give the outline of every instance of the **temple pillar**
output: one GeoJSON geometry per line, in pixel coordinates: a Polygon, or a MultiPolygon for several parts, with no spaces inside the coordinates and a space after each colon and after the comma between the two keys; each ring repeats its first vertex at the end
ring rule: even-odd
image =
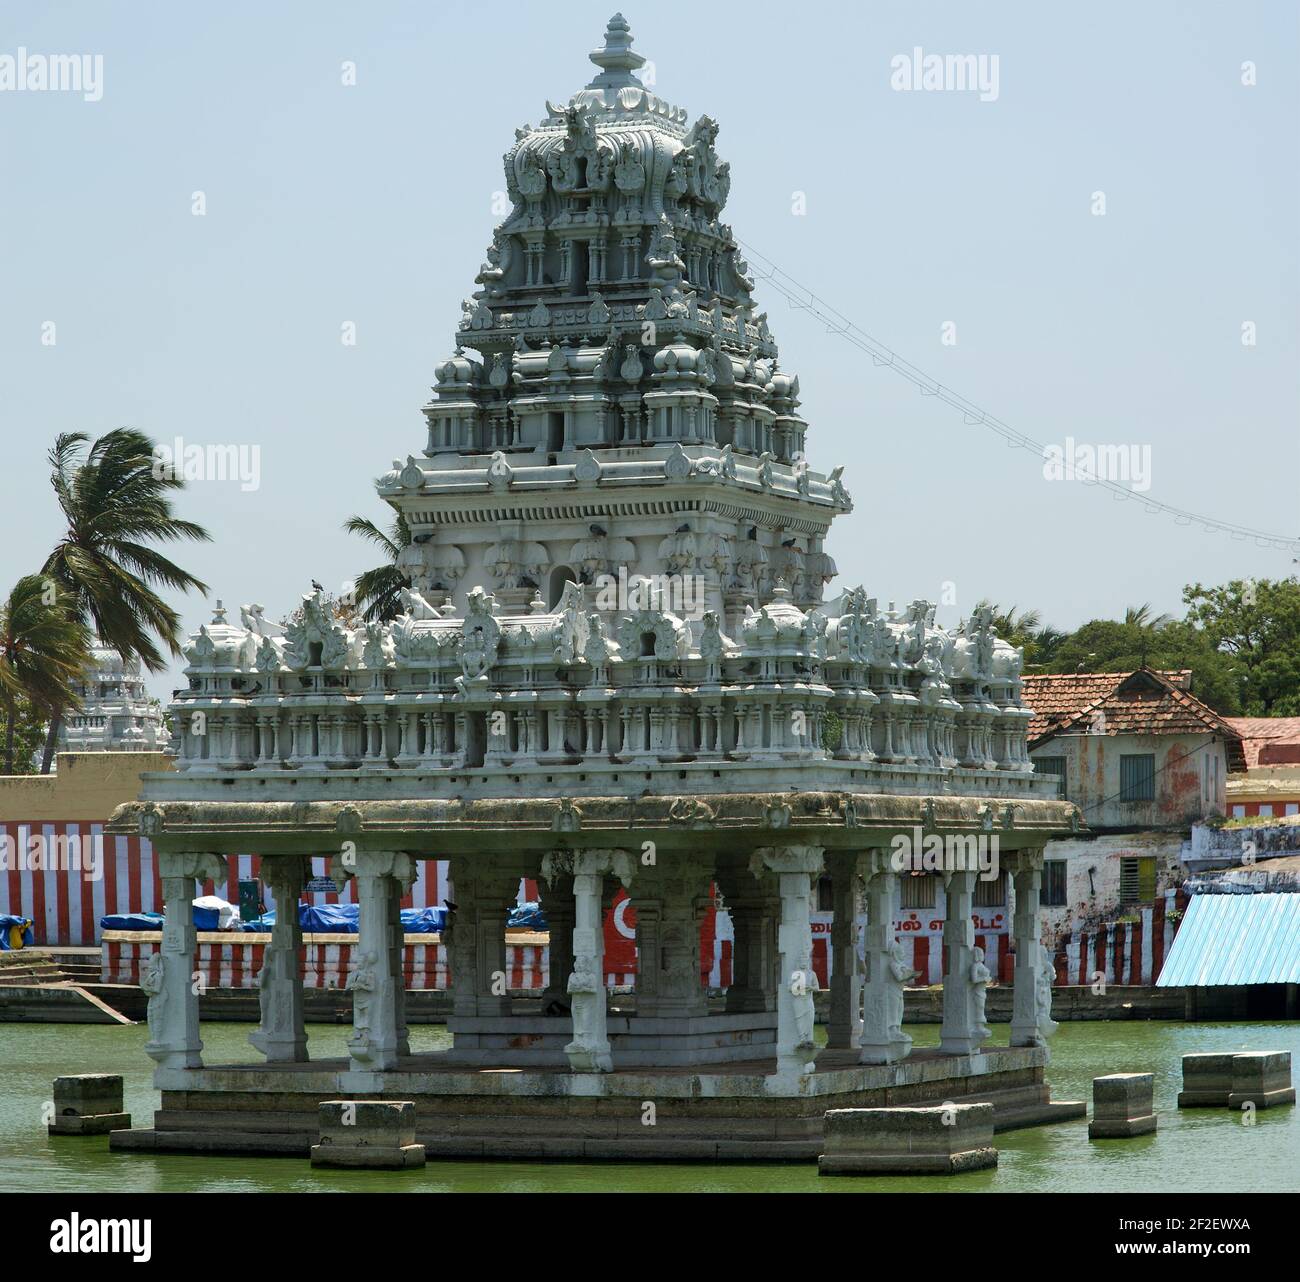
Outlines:
{"type": "Polygon", "coordinates": [[[562,872],[572,871],[574,903],[573,970],[566,986],[571,1004],[573,1038],[564,1051],[574,1072],[607,1072],[612,1070],[612,1055],[607,1033],[607,1001],[604,971],[603,893],[606,873],[614,872],[626,886],[630,884],[635,864],[631,853],[613,848],[550,853],[543,861],[543,876],[552,884],[562,872]]]}
{"type": "Polygon", "coordinates": [[[353,994],[353,1033],[347,1042],[353,1071],[394,1069],[400,1056],[408,1054],[404,1016],[403,938],[400,923],[400,901],[405,889],[415,880],[414,859],[402,852],[358,850],[347,856],[335,856],[330,869],[336,881],[353,877],[359,906],[358,942],[346,988],[353,994]]]}
{"type": "Polygon", "coordinates": [[[1014,896],[1013,937],[1015,964],[1013,987],[1013,1010],[1010,1035],[1010,1046],[1045,1046],[1045,1039],[1039,1025],[1039,989],[1044,977],[1040,909],[1042,851],[1022,853],[1020,866],[1013,873],[1014,896]]]}
{"type": "Polygon", "coordinates": [[[549,935],[548,956],[548,982],[542,997],[542,1005],[544,1014],[557,1002],[566,1007],[569,1003],[567,983],[573,969],[573,932],[575,924],[575,899],[572,875],[558,872],[554,884],[543,891],[543,910],[549,935]]]}
{"type": "Polygon", "coordinates": [[[261,867],[263,879],[270,889],[275,905],[276,919],[257,979],[260,1011],[259,1028],[249,1035],[249,1042],[271,1062],[304,1062],[308,1061],[303,1004],[303,979],[301,959],[302,935],[298,908],[299,896],[308,877],[308,865],[300,856],[263,858],[261,867]]]}
{"type": "Polygon", "coordinates": [[[195,896],[196,882],[225,880],[225,860],[217,854],[181,852],[158,852],[165,918],[160,951],[150,958],[140,985],[149,997],[148,1012],[149,1040],[144,1049],[163,1068],[202,1068],[198,994],[201,984],[196,982],[194,971],[197,933],[193,923],[192,902],[195,896]]]}
{"type": "Polygon", "coordinates": [[[864,935],[865,982],[864,987],[864,1015],[859,1062],[866,1064],[890,1064],[902,1059],[910,1052],[912,1039],[902,1031],[905,985],[918,974],[903,958],[903,948],[894,934],[894,898],[897,876],[884,850],[868,851],[863,861],[867,920],[864,935]]]}
{"type": "Polygon", "coordinates": [[[731,1013],[750,1013],[774,1011],[776,1002],[776,988],[773,978],[777,969],[776,924],[776,906],[771,896],[750,892],[726,897],[726,906],[733,926],[732,981],[726,996],[726,1012],[731,1013]]]}
{"type": "Polygon", "coordinates": [[[708,1014],[707,992],[701,983],[700,924],[709,906],[708,885],[713,873],[710,864],[698,859],[680,860],[669,869],[666,865],[638,870],[637,892],[633,897],[637,915],[638,970],[636,1018],[651,1017],[696,1018],[708,1014]]]}
{"type": "Polygon", "coordinates": [[[862,1025],[862,969],[857,944],[858,891],[858,857],[856,852],[835,852],[826,858],[832,881],[832,910],[830,1004],[827,1047],[834,1049],[857,1048],[861,1045],[862,1025]]]}
{"type": "Polygon", "coordinates": [[[974,1017],[971,972],[975,942],[972,915],[975,872],[953,871],[944,874],[946,893],[946,911],[943,935],[946,954],[946,965],[943,980],[943,1014],[940,1049],[949,1054],[972,1054],[978,1051],[981,1040],[980,1031],[974,1017]]]}
{"type": "Polygon", "coordinates": [[[755,856],[762,866],[777,875],[781,904],[778,932],[779,982],[777,993],[777,1074],[803,1074],[812,1070],[814,1055],[814,995],[819,985],[812,966],[811,901],[813,882],[823,868],[823,850],[812,845],[762,848],[755,856]]]}
{"type": "Polygon", "coordinates": [[[449,945],[452,969],[451,984],[453,1014],[457,1016],[507,1016],[512,1012],[507,986],[508,973],[505,932],[509,912],[515,903],[522,869],[513,859],[481,854],[473,857],[452,857],[451,875],[457,907],[451,922],[449,945]]]}

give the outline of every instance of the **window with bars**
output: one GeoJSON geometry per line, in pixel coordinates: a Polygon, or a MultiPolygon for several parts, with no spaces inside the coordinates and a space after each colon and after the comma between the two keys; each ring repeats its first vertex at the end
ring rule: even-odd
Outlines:
{"type": "Polygon", "coordinates": [[[1035,773],[1058,776],[1058,795],[1061,799],[1066,797],[1066,766],[1067,758],[1063,756],[1042,756],[1033,758],[1035,773]]]}
{"type": "Polygon", "coordinates": [[[1064,907],[1067,903],[1067,862],[1063,860],[1049,860],[1044,862],[1041,885],[1040,907],[1064,907]]]}
{"type": "Polygon", "coordinates": [[[834,912],[834,896],[832,879],[828,876],[819,878],[817,886],[817,908],[819,912],[834,912]]]}
{"type": "Polygon", "coordinates": [[[1138,856],[1126,856],[1121,859],[1120,898],[1122,904],[1132,904],[1146,902],[1155,898],[1156,888],[1156,857],[1138,856]]]}
{"type": "Polygon", "coordinates": [[[1154,800],[1155,784],[1155,754],[1125,754],[1120,756],[1120,802],[1141,802],[1154,800]]]}
{"type": "Polygon", "coordinates": [[[900,908],[933,908],[936,902],[935,887],[935,878],[928,874],[912,874],[900,878],[900,908]]]}
{"type": "Polygon", "coordinates": [[[1000,872],[998,876],[992,880],[976,879],[973,897],[973,907],[996,907],[1005,906],[1007,900],[1006,885],[1006,872],[1000,872]]]}

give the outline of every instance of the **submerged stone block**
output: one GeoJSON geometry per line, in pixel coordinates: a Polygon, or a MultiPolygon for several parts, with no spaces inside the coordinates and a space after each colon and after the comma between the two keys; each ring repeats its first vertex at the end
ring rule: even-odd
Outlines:
{"type": "Polygon", "coordinates": [[[53,1085],[54,1116],[48,1126],[49,1135],[101,1135],[113,1130],[130,1129],[131,1115],[123,1111],[123,1076],[107,1074],[87,1074],[55,1078],[53,1085]]]}
{"type": "Polygon", "coordinates": [[[1200,1107],[1225,1107],[1233,1087],[1233,1052],[1221,1053],[1199,1053],[1187,1054],[1182,1057],[1183,1088],[1177,1097],[1177,1108],[1200,1107]]]}
{"type": "Polygon", "coordinates": [[[1232,1057],[1232,1080],[1227,1106],[1238,1110],[1248,1103],[1261,1108],[1296,1103],[1296,1093],[1292,1085],[1290,1052],[1241,1052],[1232,1057]]]}
{"type": "Polygon", "coordinates": [[[330,1100],[319,1104],[320,1141],[310,1149],[312,1166],[393,1169],[424,1166],[426,1159],[425,1147],[415,1142],[415,1110],[413,1102],[330,1100]]]}
{"type": "Polygon", "coordinates": [[[993,1144],[994,1107],[989,1102],[928,1107],[829,1110],[825,1115],[824,1151],[818,1160],[819,1174],[950,1174],[996,1166],[998,1153],[993,1144]]]}
{"type": "Polygon", "coordinates": [[[1154,1081],[1152,1073],[1124,1073],[1093,1078],[1093,1117],[1089,1124],[1089,1138],[1128,1138],[1155,1132],[1158,1126],[1153,1103],[1154,1081]]]}

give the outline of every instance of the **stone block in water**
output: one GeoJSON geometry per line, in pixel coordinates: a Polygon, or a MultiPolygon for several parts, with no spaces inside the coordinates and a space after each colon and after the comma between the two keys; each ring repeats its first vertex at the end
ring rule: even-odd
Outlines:
{"type": "Polygon", "coordinates": [[[1226,1107],[1233,1087],[1233,1052],[1220,1053],[1199,1053],[1187,1054],[1182,1057],[1183,1088],[1177,1097],[1177,1108],[1200,1107],[1226,1107]]]}
{"type": "Polygon", "coordinates": [[[1238,1110],[1248,1103],[1261,1108],[1296,1103],[1296,1093],[1292,1085],[1290,1052],[1262,1051],[1235,1054],[1232,1058],[1232,1080],[1227,1106],[1238,1110]]]}
{"type": "Polygon", "coordinates": [[[392,1169],[424,1166],[426,1159],[425,1147],[415,1142],[415,1110],[413,1102],[332,1100],[321,1102],[319,1106],[320,1141],[310,1149],[312,1166],[392,1169]]]}
{"type": "Polygon", "coordinates": [[[824,1118],[824,1152],[819,1158],[819,1174],[950,1174],[996,1166],[998,1152],[993,1146],[994,1108],[989,1102],[925,1107],[828,1110],[824,1118]]]}
{"type": "Polygon", "coordinates": [[[98,1074],[57,1077],[53,1084],[54,1117],[47,1127],[49,1135],[101,1135],[113,1130],[130,1129],[131,1115],[123,1111],[124,1086],[122,1075],[98,1074]]]}
{"type": "Polygon", "coordinates": [[[1153,1103],[1154,1081],[1152,1073],[1124,1073],[1093,1078],[1093,1117],[1089,1124],[1089,1138],[1128,1138],[1155,1132],[1158,1126],[1153,1103]]]}

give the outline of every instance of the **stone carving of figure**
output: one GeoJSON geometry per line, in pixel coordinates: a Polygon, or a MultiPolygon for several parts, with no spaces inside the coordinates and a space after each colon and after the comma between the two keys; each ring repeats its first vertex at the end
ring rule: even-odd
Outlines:
{"type": "Polygon", "coordinates": [[[1051,1016],[1052,992],[1055,970],[1052,955],[1046,947],[1038,943],[1038,959],[1039,963],[1036,982],[1036,1006],[1038,1031],[1045,1037],[1055,1032],[1058,1026],[1051,1016]]]}
{"type": "Polygon", "coordinates": [[[807,984],[805,992],[797,998],[794,1004],[795,1050],[805,1056],[808,1061],[812,1061],[816,1051],[814,1034],[815,1012],[813,993],[817,988],[817,980],[810,964],[803,971],[807,984]]]}
{"type": "Polygon", "coordinates": [[[985,1023],[987,988],[993,977],[985,962],[985,953],[983,948],[977,946],[973,950],[973,959],[968,973],[971,989],[972,1034],[978,1044],[991,1036],[991,1031],[985,1023]]]}
{"type": "MultiPolygon", "coordinates": [[[[598,1021],[598,1002],[604,1002],[603,976],[597,975],[592,956],[580,954],[574,958],[574,969],[567,982],[567,992],[574,999],[571,1004],[574,1038],[566,1048],[566,1054],[596,1056],[600,1050],[598,1043],[601,1037],[598,1021]]],[[[588,1067],[597,1067],[594,1060],[588,1067]]]]}
{"type": "Polygon", "coordinates": [[[147,1019],[151,1043],[160,1044],[164,1041],[164,1023],[168,996],[164,986],[165,968],[164,960],[161,953],[153,953],[149,959],[141,976],[140,987],[148,997],[147,1019]]]}
{"type": "Polygon", "coordinates": [[[346,983],[346,990],[353,995],[353,1032],[349,1040],[349,1048],[353,1058],[363,1062],[370,1058],[370,1035],[372,1007],[377,986],[375,969],[377,960],[373,953],[367,952],[358,957],[346,983]]]}
{"type": "Polygon", "coordinates": [[[888,982],[886,1005],[886,1025],[890,1042],[905,1039],[902,1029],[904,1014],[904,990],[907,984],[919,976],[920,972],[908,965],[904,959],[903,942],[895,940],[889,949],[889,961],[885,978],[888,982]]]}

